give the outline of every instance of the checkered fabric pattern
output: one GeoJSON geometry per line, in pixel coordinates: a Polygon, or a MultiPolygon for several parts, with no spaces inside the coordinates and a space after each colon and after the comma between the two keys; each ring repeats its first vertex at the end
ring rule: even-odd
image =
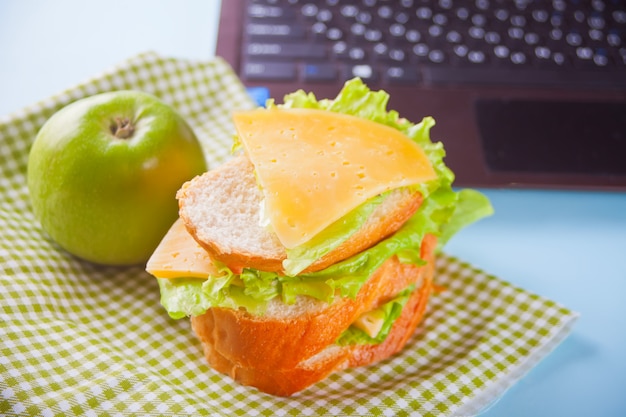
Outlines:
{"type": "Polygon", "coordinates": [[[30,211],[25,180],[28,150],[40,126],[58,109],[77,99],[101,92],[119,89],[137,89],[153,93],[176,108],[195,129],[212,167],[229,157],[233,129],[230,119],[230,110],[254,106],[236,76],[222,60],[195,62],[165,58],[147,52],[63,93],[0,120],[0,415],[85,416],[148,415],[152,416],[207,415],[414,415],[433,416],[474,414],[509,387],[567,335],[578,315],[554,302],[529,293],[443,254],[438,260],[436,283],[445,289],[434,296],[424,322],[402,353],[374,366],[343,371],[293,397],[276,398],[242,386],[211,370],[204,360],[200,344],[192,334],[188,320],[171,320],[160,305],[157,282],[140,267],[122,268],[96,266],[76,259],[59,249],[41,230],[30,211]]]}

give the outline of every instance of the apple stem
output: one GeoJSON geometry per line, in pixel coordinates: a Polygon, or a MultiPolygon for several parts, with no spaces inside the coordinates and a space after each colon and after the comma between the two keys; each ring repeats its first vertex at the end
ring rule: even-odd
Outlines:
{"type": "Polygon", "coordinates": [[[111,131],[113,135],[117,138],[122,139],[126,139],[131,137],[134,132],[134,127],[130,120],[127,118],[116,117],[114,122],[111,126],[111,131]]]}

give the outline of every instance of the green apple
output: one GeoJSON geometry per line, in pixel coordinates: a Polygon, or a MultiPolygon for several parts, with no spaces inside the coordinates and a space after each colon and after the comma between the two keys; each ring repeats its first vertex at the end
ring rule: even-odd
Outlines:
{"type": "Polygon", "coordinates": [[[50,237],[66,250],[79,257],[96,263],[114,265],[129,265],[145,262],[179,214],[175,194],[183,183],[207,169],[203,152],[195,134],[182,117],[171,107],[152,95],[137,91],[128,90],[99,94],[79,100],[59,110],[42,126],[31,148],[28,161],[27,181],[33,213],[50,237]]]}

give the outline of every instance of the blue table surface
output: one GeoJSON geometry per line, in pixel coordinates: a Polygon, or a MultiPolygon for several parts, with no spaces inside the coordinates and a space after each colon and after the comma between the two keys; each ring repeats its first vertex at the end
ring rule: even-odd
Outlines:
{"type": "MultiPolygon", "coordinates": [[[[486,416],[625,416],[626,410],[626,193],[500,189],[484,190],[492,201],[497,214],[467,228],[448,244],[446,251],[498,277],[525,289],[557,301],[582,314],[571,335],[547,357],[481,415],[486,416]]],[[[5,115],[74,85],[138,53],[150,50],[172,57],[207,59],[214,55],[220,1],[204,0],[115,0],[86,2],[77,0],[0,0],[0,115],[5,115]]]]}

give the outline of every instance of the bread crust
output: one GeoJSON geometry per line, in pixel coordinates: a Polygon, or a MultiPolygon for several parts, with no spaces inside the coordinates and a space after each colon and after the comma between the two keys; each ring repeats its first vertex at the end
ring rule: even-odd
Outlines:
{"type": "Polygon", "coordinates": [[[211,308],[205,314],[191,318],[192,328],[202,343],[206,359],[215,370],[228,375],[243,385],[253,386],[267,393],[280,396],[289,396],[325,378],[331,373],[350,367],[365,366],[389,357],[402,349],[423,317],[432,288],[436,239],[433,235],[426,235],[420,249],[422,258],[427,261],[425,265],[419,266],[401,263],[395,256],[386,261],[363,286],[355,299],[345,298],[335,302],[326,308],[290,319],[282,319],[264,316],[254,316],[244,311],[221,308],[211,308]],[[327,348],[332,346],[342,332],[363,313],[371,310],[387,302],[413,282],[420,287],[414,291],[385,341],[377,345],[364,345],[327,348]]]}
{"type": "MultiPolygon", "coordinates": [[[[209,254],[212,258],[226,264],[232,271],[239,272],[245,267],[284,274],[283,262],[287,257],[286,251],[274,234],[259,225],[259,208],[263,197],[256,183],[253,165],[245,155],[240,155],[212,170],[184,184],[177,194],[179,205],[179,214],[189,232],[194,238],[209,254]],[[246,194],[245,200],[249,206],[247,214],[250,218],[248,227],[249,233],[264,242],[264,250],[251,250],[244,245],[234,247],[225,244],[225,239],[217,239],[208,235],[198,228],[198,221],[194,220],[190,212],[195,206],[202,205],[215,212],[225,210],[222,218],[212,216],[202,222],[216,228],[229,229],[226,222],[230,221],[232,208],[222,205],[200,202],[205,197],[211,194],[220,195],[229,195],[229,188],[236,189],[239,194],[246,194]]],[[[363,227],[338,247],[309,266],[303,273],[322,270],[368,248],[397,231],[418,209],[423,200],[420,192],[400,192],[393,202],[381,208],[379,212],[373,214],[363,227]]],[[[235,226],[229,230],[237,230],[235,226]]]]}

